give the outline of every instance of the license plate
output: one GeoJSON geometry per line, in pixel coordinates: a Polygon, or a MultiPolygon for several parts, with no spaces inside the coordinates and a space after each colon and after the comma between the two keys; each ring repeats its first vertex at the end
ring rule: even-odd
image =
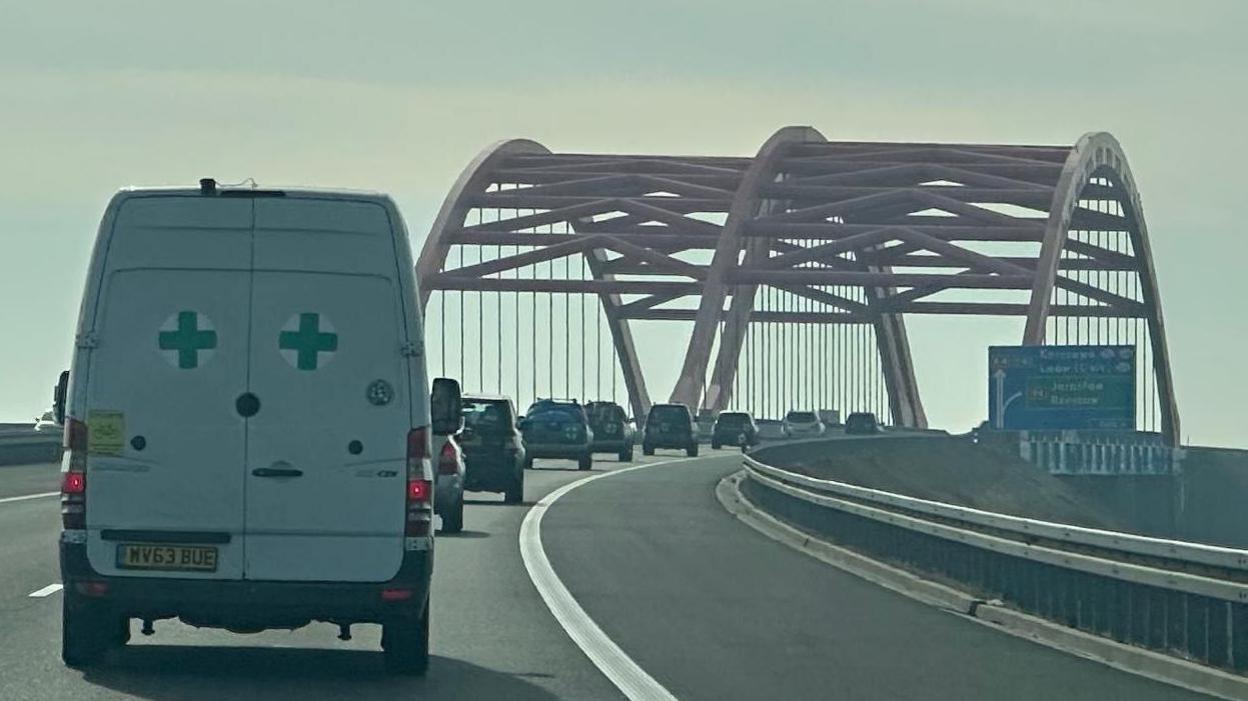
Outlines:
{"type": "Polygon", "coordinates": [[[117,545],[117,567],[126,569],[201,571],[211,572],[217,570],[217,547],[153,544],[135,544],[125,543],[117,545]]]}

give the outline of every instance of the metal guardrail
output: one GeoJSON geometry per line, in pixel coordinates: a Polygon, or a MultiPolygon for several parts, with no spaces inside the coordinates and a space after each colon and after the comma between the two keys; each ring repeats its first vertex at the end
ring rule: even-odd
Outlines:
{"type": "Polygon", "coordinates": [[[1051,474],[1068,475],[1172,475],[1181,473],[1183,450],[1164,445],[1161,435],[1128,431],[1020,431],[1018,435],[1020,454],[1023,458],[1048,470],[1051,474]]]}
{"type": "Polygon", "coordinates": [[[771,513],[805,530],[828,536],[831,540],[973,590],[986,599],[1000,599],[1021,610],[1086,631],[1242,673],[1248,669],[1248,551],[1073,526],[983,511],[810,477],[765,464],[748,455],[744,460],[748,478],[742,485],[747,495],[771,513]]]}
{"type": "Polygon", "coordinates": [[[1227,570],[1248,579],[1248,551],[1217,546],[1158,538],[1051,522],[985,511],[827,480],[823,480],[766,465],[746,456],[745,461],[748,468],[778,480],[823,493],[834,494],[918,514],[924,514],[1012,535],[1018,539],[1028,540],[1041,539],[1051,542],[1082,546],[1104,552],[1121,554],[1124,562],[1135,557],[1171,561],[1180,566],[1194,565],[1227,570]]]}
{"type": "Polygon", "coordinates": [[[23,428],[6,430],[0,429],[0,466],[7,465],[54,461],[60,458],[62,438],[59,433],[48,433],[36,432],[27,426],[23,428]]]}

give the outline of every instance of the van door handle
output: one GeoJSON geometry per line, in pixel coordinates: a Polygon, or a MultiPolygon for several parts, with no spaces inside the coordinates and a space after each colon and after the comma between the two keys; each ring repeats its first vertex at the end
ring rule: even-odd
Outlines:
{"type": "Polygon", "coordinates": [[[257,468],[252,470],[252,475],[259,477],[299,477],[303,475],[303,470],[292,468],[263,468],[257,468]]]}

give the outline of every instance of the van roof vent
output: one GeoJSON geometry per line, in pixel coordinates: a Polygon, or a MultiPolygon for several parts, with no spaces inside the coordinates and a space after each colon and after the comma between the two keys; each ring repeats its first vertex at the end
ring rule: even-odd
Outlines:
{"type": "Polygon", "coordinates": [[[217,184],[215,179],[211,178],[201,178],[199,183],[201,194],[208,195],[216,194],[217,184]]]}

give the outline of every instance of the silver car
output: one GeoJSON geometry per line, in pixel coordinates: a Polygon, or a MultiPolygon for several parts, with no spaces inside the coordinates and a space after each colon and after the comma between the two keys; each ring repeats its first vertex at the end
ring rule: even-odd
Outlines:
{"type": "Polygon", "coordinates": [[[437,457],[434,501],[435,513],[441,516],[442,533],[459,533],[463,527],[465,462],[462,451],[454,435],[435,435],[433,437],[433,449],[437,457]]]}
{"type": "Polygon", "coordinates": [[[818,437],[824,435],[826,429],[824,424],[814,411],[800,411],[794,410],[788,412],[784,419],[784,434],[790,438],[799,438],[818,437]]]}
{"type": "Polygon", "coordinates": [[[63,426],[56,421],[54,412],[50,410],[41,415],[36,421],[33,430],[38,433],[45,434],[56,434],[63,431],[63,426]]]}
{"type": "Polygon", "coordinates": [[[449,378],[437,378],[433,381],[430,403],[439,415],[454,416],[453,420],[433,423],[431,445],[435,461],[434,482],[434,511],[441,517],[442,533],[457,533],[462,530],[463,524],[465,473],[465,463],[462,450],[455,436],[464,429],[463,404],[459,382],[449,378]]]}

